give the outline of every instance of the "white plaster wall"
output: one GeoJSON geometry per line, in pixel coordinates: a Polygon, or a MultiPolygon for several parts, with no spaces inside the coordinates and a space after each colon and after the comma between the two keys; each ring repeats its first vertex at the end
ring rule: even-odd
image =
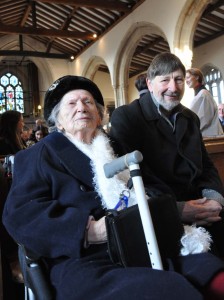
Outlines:
{"type": "Polygon", "coordinates": [[[222,36],[218,38],[195,49],[192,64],[193,67],[202,68],[205,64],[210,64],[218,68],[221,72],[223,79],[224,77],[224,36],[222,36]]]}
{"type": "Polygon", "coordinates": [[[100,89],[102,94],[104,98],[105,106],[108,104],[114,103],[114,94],[113,89],[111,83],[111,79],[109,74],[102,72],[97,71],[93,79],[93,81],[98,85],[96,86],[100,86],[100,89]]]}
{"type": "Polygon", "coordinates": [[[139,98],[138,90],[136,89],[135,84],[135,80],[137,76],[130,78],[129,83],[128,91],[129,99],[129,103],[138,98],[139,98]]]}

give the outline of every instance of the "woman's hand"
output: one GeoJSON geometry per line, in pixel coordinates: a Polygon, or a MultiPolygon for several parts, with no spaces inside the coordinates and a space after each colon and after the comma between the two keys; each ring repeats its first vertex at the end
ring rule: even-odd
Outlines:
{"type": "Polygon", "coordinates": [[[107,235],[105,223],[105,216],[103,217],[97,221],[93,220],[90,221],[89,227],[87,233],[87,242],[90,244],[94,244],[103,243],[107,241],[107,235]]]}

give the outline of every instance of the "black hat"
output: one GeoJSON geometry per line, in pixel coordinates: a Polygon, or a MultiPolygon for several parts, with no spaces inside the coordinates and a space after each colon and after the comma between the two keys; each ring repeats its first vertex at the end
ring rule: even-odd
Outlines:
{"type": "Polygon", "coordinates": [[[81,76],[77,76],[67,75],[56,80],[49,88],[45,95],[44,104],[44,117],[46,121],[50,115],[52,110],[60,101],[65,94],[72,90],[81,89],[87,90],[87,91],[91,93],[93,97],[97,102],[103,106],[104,106],[104,103],[102,95],[99,89],[96,84],[89,79],[81,76]]]}

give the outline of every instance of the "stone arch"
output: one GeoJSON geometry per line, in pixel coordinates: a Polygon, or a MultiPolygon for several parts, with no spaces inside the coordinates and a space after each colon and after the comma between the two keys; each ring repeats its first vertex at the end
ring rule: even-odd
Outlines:
{"type": "Polygon", "coordinates": [[[106,65],[105,61],[100,57],[98,56],[92,56],[88,61],[83,71],[83,75],[82,76],[86,77],[92,80],[93,80],[95,74],[98,70],[101,64],[102,65],[106,65]]]}
{"type": "Polygon", "coordinates": [[[111,79],[110,70],[109,72],[105,78],[105,80],[102,84],[102,82],[99,78],[99,76],[97,79],[97,71],[99,71],[99,67],[104,66],[105,66],[109,69],[105,61],[101,57],[97,56],[92,56],[88,61],[83,71],[83,76],[88,78],[95,82],[98,86],[103,94],[104,98],[105,105],[108,110],[108,107],[114,107],[114,99],[113,95],[111,98],[111,92],[110,93],[107,91],[112,88],[111,87],[111,79]]]}
{"type": "Polygon", "coordinates": [[[116,106],[119,106],[127,103],[128,84],[129,80],[128,75],[128,70],[131,60],[131,59],[138,44],[144,35],[148,35],[151,33],[159,35],[166,39],[165,35],[161,29],[155,25],[147,22],[138,22],[133,24],[127,33],[121,44],[115,59],[115,67],[112,80],[113,86],[115,92],[116,106]]]}
{"type": "Polygon", "coordinates": [[[176,26],[173,44],[173,52],[181,58],[186,67],[186,68],[190,68],[192,64],[193,52],[193,44],[194,32],[203,12],[208,5],[213,0],[187,0],[183,8],[177,23],[176,26]]]}

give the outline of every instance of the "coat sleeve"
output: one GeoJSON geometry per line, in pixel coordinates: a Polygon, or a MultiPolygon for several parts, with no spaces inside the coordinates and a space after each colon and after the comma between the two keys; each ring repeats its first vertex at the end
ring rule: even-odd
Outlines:
{"type": "Polygon", "coordinates": [[[65,171],[64,167],[59,162],[54,154],[50,153],[43,144],[38,144],[27,150],[20,151],[15,157],[14,174],[12,185],[5,206],[3,216],[3,221],[6,228],[12,237],[18,242],[23,244],[30,250],[40,255],[52,258],[64,256],[71,257],[80,257],[83,245],[86,225],[89,216],[96,205],[96,194],[92,191],[87,192],[80,189],[80,182],[65,171]]]}
{"type": "Polygon", "coordinates": [[[120,147],[120,153],[125,154],[135,150],[136,134],[131,130],[136,127],[135,126],[135,120],[131,123],[131,114],[128,113],[128,106],[119,106],[113,113],[111,117],[111,126],[109,135],[111,136],[113,140],[115,140],[120,147]]]}

